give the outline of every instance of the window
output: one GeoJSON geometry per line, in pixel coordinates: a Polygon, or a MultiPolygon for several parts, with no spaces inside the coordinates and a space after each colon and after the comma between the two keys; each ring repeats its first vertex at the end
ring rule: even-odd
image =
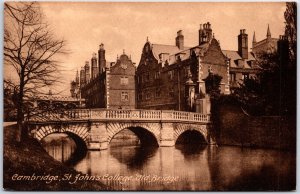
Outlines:
{"type": "Polygon", "coordinates": [[[146,73],[146,82],[149,82],[150,80],[150,73],[148,73],[150,72],[146,73]]]}
{"type": "Polygon", "coordinates": [[[121,92],[121,101],[129,101],[129,97],[128,92],[121,92]]]}
{"type": "Polygon", "coordinates": [[[155,93],[155,97],[158,98],[160,98],[161,94],[161,89],[159,88],[157,88],[155,93]]]}
{"type": "Polygon", "coordinates": [[[121,85],[128,85],[128,77],[121,77],[120,81],[121,79],[121,85]]]}
{"type": "Polygon", "coordinates": [[[174,76],[174,70],[172,70],[168,72],[169,79],[171,79],[172,80],[174,76]]]}
{"type": "Polygon", "coordinates": [[[155,79],[159,79],[160,77],[160,72],[158,71],[156,72],[155,73],[155,79]]]}
{"type": "Polygon", "coordinates": [[[151,93],[152,92],[148,91],[146,93],[146,100],[152,99],[151,98],[151,93]]]}
{"type": "Polygon", "coordinates": [[[185,67],[184,69],[185,73],[185,77],[188,77],[189,75],[190,70],[189,67],[185,67]]]}
{"type": "Polygon", "coordinates": [[[236,74],[234,73],[230,73],[230,80],[231,82],[235,82],[236,80],[236,74]]]}
{"type": "Polygon", "coordinates": [[[175,88],[171,87],[169,89],[169,95],[170,97],[174,97],[174,89],[175,88]]]}
{"type": "Polygon", "coordinates": [[[243,74],[242,77],[243,80],[249,79],[249,74],[243,74]]]}
{"type": "Polygon", "coordinates": [[[138,93],[138,100],[142,100],[142,96],[143,96],[141,92],[139,95],[138,93]]]}

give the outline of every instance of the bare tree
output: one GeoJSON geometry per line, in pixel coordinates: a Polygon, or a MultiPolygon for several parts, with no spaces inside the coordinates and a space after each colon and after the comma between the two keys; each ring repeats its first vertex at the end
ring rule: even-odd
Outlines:
{"type": "Polygon", "coordinates": [[[24,120],[24,98],[28,95],[36,95],[44,87],[52,85],[58,80],[57,73],[59,69],[58,61],[55,60],[55,56],[66,53],[64,49],[65,45],[65,41],[56,38],[52,32],[49,26],[46,22],[41,10],[39,3],[35,2],[6,2],[4,6],[4,22],[4,58],[5,66],[12,66],[18,76],[17,108],[17,121],[19,129],[19,133],[17,139],[21,141],[21,135],[24,130],[23,124],[24,120]]]}

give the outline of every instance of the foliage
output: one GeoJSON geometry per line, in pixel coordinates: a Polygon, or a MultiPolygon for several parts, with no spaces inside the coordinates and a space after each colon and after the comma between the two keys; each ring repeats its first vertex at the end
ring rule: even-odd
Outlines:
{"type": "Polygon", "coordinates": [[[284,15],[286,22],[285,35],[278,41],[278,53],[265,53],[259,56],[257,60],[257,63],[261,70],[257,77],[246,80],[241,85],[241,87],[236,89],[233,95],[238,99],[241,104],[250,114],[259,115],[296,115],[296,75],[297,69],[296,65],[297,39],[297,20],[296,15],[297,11],[295,2],[288,2],[284,15]]]}
{"type": "Polygon", "coordinates": [[[292,63],[296,63],[297,47],[297,6],[296,2],[287,2],[286,5],[286,10],[284,14],[284,17],[286,21],[285,34],[289,43],[289,53],[290,59],[292,63]]]}
{"type": "Polygon", "coordinates": [[[206,88],[206,93],[208,93],[209,94],[211,98],[218,98],[218,97],[220,94],[220,85],[222,78],[223,77],[217,74],[213,74],[211,71],[208,76],[204,79],[206,88]]]}

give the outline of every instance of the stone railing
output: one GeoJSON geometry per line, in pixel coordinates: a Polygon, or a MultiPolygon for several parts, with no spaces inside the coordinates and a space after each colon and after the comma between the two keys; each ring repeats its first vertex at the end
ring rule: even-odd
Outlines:
{"type": "Polygon", "coordinates": [[[210,122],[210,115],[206,114],[202,114],[193,112],[188,112],[168,110],[122,110],[114,109],[116,110],[106,109],[73,109],[71,110],[65,110],[59,113],[48,112],[44,113],[38,117],[31,118],[29,121],[43,122],[48,121],[66,121],[71,120],[69,121],[76,120],[129,120],[133,121],[137,120],[144,121],[177,121],[200,122],[210,122]]]}

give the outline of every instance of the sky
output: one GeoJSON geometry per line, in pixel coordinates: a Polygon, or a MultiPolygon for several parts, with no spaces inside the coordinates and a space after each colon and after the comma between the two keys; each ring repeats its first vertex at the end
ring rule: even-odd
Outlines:
{"type": "Polygon", "coordinates": [[[146,42],[147,36],[151,43],[155,43],[171,45],[175,45],[175,39],[178,29],[183,31],[185,46],[196,46],[198,43],[198,31],[201,24],[210,22],[216,39],[220,41],[221,49],[226,50],[237,50],[237,37],[241,29],[245,29],[248,34],[249,47],[252,43],[253,32],[255,31],[257,42],[265,38],[269,23],[272,36],[277,38],[284,33],[284,18],[285,2],[267,3],[261,3],[257,2],[249,3],[198,3],[194,2],[184,3],[113,3],[89,2],[40,2],[43,11],[49,24],[57,37],[67,40],[67,49],[71,52],[62,58],[63,72],[62,80],[64,84],[55,89],[58,91],[63,91],[62,95],[70,95],[69,90],[71,80],[75,78],[76,72],[86,61],[90,61],[93,53],[98,51],[99,45],[103,42],[106,52],[106,60],[112,62],[116,61],[117,55],[121,55],[124,49],[126,54],[131,55],[132,61],[139,65],[142,48],[146,42]]]}

